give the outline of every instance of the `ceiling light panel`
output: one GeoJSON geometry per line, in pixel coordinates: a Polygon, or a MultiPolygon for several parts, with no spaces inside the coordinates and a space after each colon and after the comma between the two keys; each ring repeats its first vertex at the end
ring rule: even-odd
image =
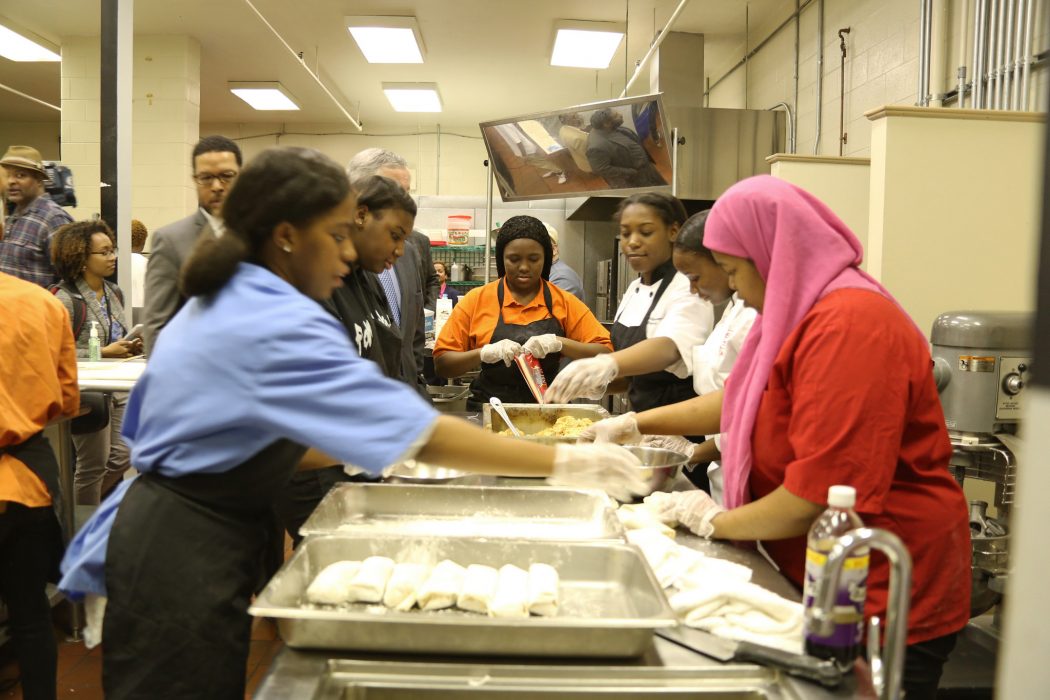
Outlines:
{"type": "Polygon", "coordinates": [[[398,112],[442,112],[441,100],[435,83],[383,83],[383,90],[394,110],[398,112]]]}
{"type": "Polygon", "coordinates": [[[229,83],[229,88],[232,93],[256,110],[263,111],[297,111],[301,108],[295,103],[291,95],[278,82],[242,82],[240,83],[229,83]]]}
{"type": "Polygon", "coordinates": [[[368,63],[385,64],[419,64],[424,62],[422,37],[415,17],[363,16],[345,17],[346,26],[368,63]]]}
{"type": "Polygon", "coordinates": [[[0,24],[0,55],[10,60],[20,62],[54,62],[61,61],[61,57],[53,47],[45,46],[46,42],[33,40],[0,24]]]}
{"type": "Polygon", "coordinates": [[[607,69],[612,59],[623,40],[624,35],[623,26],[617,23],[563,21],[556,24],[556,33],[550,62],[552,66],[577,67],[595,69],[607,69]]]}

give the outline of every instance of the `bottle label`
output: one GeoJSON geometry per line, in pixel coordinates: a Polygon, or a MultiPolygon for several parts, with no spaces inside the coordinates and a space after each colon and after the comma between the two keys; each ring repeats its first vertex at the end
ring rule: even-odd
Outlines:
{"type": "MultiPolygon", "coordinates": [[[[816,644],[828,647],[848,648],[860,644],[863,635],[864,607],[866,596],[866,583],[870,558],[870,554],[846,558],[841,574],[833,611],[834,629],[830,636],[817,635],[807,626],[805,635],[807,643],[816,644]]],[[[827,554],[807,547],[804,588],[804,606],[807,611],[811,610],[817,582],[822,578],[827,560],[827,554]]]]}

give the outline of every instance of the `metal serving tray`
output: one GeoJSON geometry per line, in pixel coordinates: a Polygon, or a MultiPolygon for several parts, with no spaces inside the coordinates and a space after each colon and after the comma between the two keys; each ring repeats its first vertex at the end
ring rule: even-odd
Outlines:
{"type": "MultiPolygon", "coordinates": [[[[578,418],[589,418],[595,422],[611,417],[609,412],[601,406],[594,404],[548,404],[504,403],[503,407],[511,421],[524,434],[523,438],[549,444],[576,442],[576,437],[538,437],[531,434],[553,426],[557,420],[563,416],[570,416],[578,418]]],[[[498,433],[509,428],[504,421],[492,408],[489,404],[484,404],[482,408],[483,420],[483,428],[498,433]]]]}
{"type": "Polygon", "coordinates": [[[615,505],[601,491],[560,489],[547,487],[496,487],[398,484],[341,484],[331,489],[300,529],[302,536],[343,533],[355,535],[394,534],[409,536],[454,536],[548,540],[624,540],[623,526],[615,514],[615,505]]]}
{"type": "Polygon", "coordinates": [[[333,535],[316,535],[304,541],[256,599],[249,611],[253,616],[275,618],[282,638],[292,648],[458,655],[572,657],[631,657],[641,655],[651,646],[654,630],[677,624],[664,595],[639,550],[630,545],[611,542],[542,542],[521,540],[333,535]],[[356,604],[332,607],[303,605],[305,588],[324,567],[338,560],[360,560],[373,555],[388,556],[396,561],[435,564],[446,557],[465,565],[477,563],[497,567],[510,563],[526,569],[533,561],[553,565],[560,574],[560,614],[550,618],[500,619],[456,610],[395,612],[380,605],[356,604]]]}

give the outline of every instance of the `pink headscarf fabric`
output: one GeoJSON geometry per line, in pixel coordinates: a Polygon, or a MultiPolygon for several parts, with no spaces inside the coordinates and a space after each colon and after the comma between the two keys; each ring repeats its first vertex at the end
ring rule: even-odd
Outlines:
{"type": "Polygon", "coordinates": [[[818,300],[834,290],[845,288],[867,289],[893,298],[874,278],[859,269],[863,252],[861,244],[844,223],[822,202],[802,189],[774,177],[763,175],[743,180],[726,191],[715,203],[705,226],[704,243],[710,250],[751,260],[766,284],[763,308],[752,327],[726,385],[722,413],[722,467],[724,471],[724,504],[728,509],[743,505],[750,500],[747,487],[752,460],[752,434],[760,402],[775,360],[785,340],[818,300]]]}

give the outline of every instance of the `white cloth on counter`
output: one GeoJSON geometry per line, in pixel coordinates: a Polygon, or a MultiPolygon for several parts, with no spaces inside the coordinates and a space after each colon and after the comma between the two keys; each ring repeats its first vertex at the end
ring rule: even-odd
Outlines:
{"type": "Polygon", "coordinates": [[[526,571],[514,565],[508,564],[500,567],[496,592],[489,606],[488,614],[492,617],[505,618],[529,618],[529,576],[526,571]]]}
{"type": "Polygon", "coordinates": [[[559,574],[551,565],[539,563],[530,564],[528,575],[528,610],[530,614],[549,617],[557,615],[559,606],[559,574]]]}
{"type": "Polygon", "coordinates": [[[350,601],[350,585],[361,569],[362,561],[338,561],[327,566],[315,577],[306,590],[306,598],[308,602],[316,604],[335,605],[346,603],[350,601]]]}
{"type": "Polygon", "coordinates": [[[349,588],[350,602],[378,603],[382,601],[387,584],[395,567],[394,561],[390,558],[378,556],[367,557],[362,563],[359,570],[351,582],[349,588]]]}
{"type": "MultiPolygon", "coordinates": [[[[684,624],[733,640],[747,641],[796,653],[802,653],[803,606],[800,602],[788,600],[751,582],[752,570],[745,566],[704,554],[678,544],[665,534],[666,526],[660,525],[628,530],[626,535],[629,542],[639,547],[662,587],[674,590],[669,595],[670,605],[684,624]]],[[[630,514],[620,516],[622,521],[638,522],[655,519],[659,524],[659,517],[654,510],[651,518],[637,514],[646,508],[645,503],[630,507],[630,514]]]]}
{"type": "Polygon", "coordinates": [[[430,568],[422,564],[406,562],[396,564],[392,572],[383,597],[383,603],[386,607],[401,611],[408,611],[415,605],[418,592],[430,573],[430,568]]]}
{"type": "Polygon", "coordinates": [[[467,567],[465,574],[463,587],[458,597],[456,605],[459,609],[485,614],[489,613],[489,607],[496,593],[499,573],[495,568],[486,565],[472,564],[467,567]]]}
{"type": "Polygon", "coordinates": [[[422,610],[437,610],[451,607],[455,605],[463,586],[466,569],[458,563],[446,559],[437,564],[419,590],[417,597],[417,603],[422,610]]]}

